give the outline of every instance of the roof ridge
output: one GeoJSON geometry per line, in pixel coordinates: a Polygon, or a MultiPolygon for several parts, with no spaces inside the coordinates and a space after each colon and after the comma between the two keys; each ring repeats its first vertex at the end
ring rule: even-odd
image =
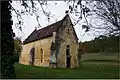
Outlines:
{"type": "Polygon", "coordinates": [[[58,31],[57,30],[62,23],[64,19],[62,19],[60,20],[45,27],[37,30],[35,30],[25,39],[23,43],[25,44],[30,42],[35,41],[39,39],[45,38],[46,37],[54,35],[52,34],[54,31],[58,31]]]}
{"type": "MultiPolygon", "coordinates": [[[[66,18],[69,17],[69,18],[71,17],[67,14],[64,18],[58,21],[47,26],[37,30],[34,30],[25,40],[23,44],[24,44],[34,41],[47,37],[54,35],[53,34],[53,32],[57,31],[63,23],[66,18]]],[[[71,21],[71,23],[72,23],[72,22],[71,21]]]]}
{"type": "Polygon", "coordinates": [[[64,20],[67,16],[69,16],[67,13],[66,16],[62,19],[53,23],[42,28],[37,30],[37,31],[48,27],[55,24],[60,22],[64,20]]]}
{"type": "Polygon", "coordinates": [[[42,28],[37,30],[37,31],[41,30],[45,28],[48,28],[49,27],[62,21],[63,19],[60,20],[55,22],[42,28]]]}

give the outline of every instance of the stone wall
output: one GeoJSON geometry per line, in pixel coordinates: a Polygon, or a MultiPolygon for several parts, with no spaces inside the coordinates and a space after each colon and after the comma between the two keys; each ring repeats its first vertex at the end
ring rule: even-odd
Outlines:
{"type": "Polygon", "coordinates": [[[70,63],[70,68],[78,67],[78,56],[77,58],[78,54],[78,47],[79,49],[78,45],[79,47],[78,42],[76,39],[76,36],[75,36],[73,27],[72,26],[69,18],[64,22],[62,28],[61,26],[57,35],[57,39],[60,44],[59,43],[60,48],[59,49],[59,53],[57,55],[57,61],[58,65],[56,66],[66,68],[66,64],[67,66],[66,61],[66,56],[67,58],[66,53],[66,46],[69,45],[70,47],[70,54],[71,58],[70,63]]]}
{"type": "Polygon", "coordinates": [[[34,65],[38,66],[42,66],[46,67],[49,66],[50,58],[50,48],[52,40],[52,37],[47,37],[49,38],[46,38],[36,41],[23,45],[22,51],[19,59],[19,63],[27,65],[29,65],[30,57],[30,51],[34,46],[35,50],[35,55],[34,59],[35,57],[34,64],[34,65]],[[41,57],[42,51],[43,53],[43,57],[41,57]],[[41,63],[41,58],[43,58],[42,61],[41,63]]]}

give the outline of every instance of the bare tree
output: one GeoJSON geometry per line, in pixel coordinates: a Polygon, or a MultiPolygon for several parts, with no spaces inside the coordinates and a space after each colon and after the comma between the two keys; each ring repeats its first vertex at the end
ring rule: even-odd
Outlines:
{"type": "Polygon", "coordinates": [[[90,31],[100,32],[98,33],[102,32],[105,35],[120,35],[120,1],[118,0],[82,0],[74,1],[76,0],[72,0],[68,1],[68,3],[72,2],[72,4],[69,4],[69,10],[71,14],[74,13],[75,13],[75,16],[77,13],[78,18],[79,19],[74,21],[76,22],[75,25],[79,23],[79,21],[83,19],[84,17],[85,21],[85,24],[81,25],[83,26],[81,27],[86,29],[86,32],[92,30],[90,31]],[[82,3],[83,1],[84,3],[84,4],[82,3]]]}
{"type": "Polygon", "coordinates": [[[91,20],[90,19],[89,24],[90,28],[98,29],[99,31],[99,29],[107,31],[105,33],[105,34],[112,35],[120,35],[120,1],[118,0],[98,0],[94,1],[91,1],[90,3],[90,1],[87,3],[93,5],[91,9],[90,10],[90,11],[86,16],[90,18],[91,20]],[[94,22],[92,25],[90,21],[92,21],[94,19],[98,19],[100,21],[98,22],[97,22],[94,20],[94,22]],[[101,21],[101,25],[100,23],[101,21]]]}
{"type": "MultiPolygon", "coordinates": [[[[42,13],[44,16],[45,14],[46,19],[47,17],[48,23],[52,17],[53,19],[54,17],[54,16],[51,11],[47,8],[49,4],[48,5],[48,1],[42,0],[35,0],[37,1],[31,0],[23,0],[19,1],[15,1],[17,2],[23,7],[25,8],[23,8],[20,10],[19,10],[16,8],[12,6],[12,3],[11,5],[12,9],[11,9],[15,14],[13,15],[16,15],[17,21],[16,25],[18,29],[19,28],[22,32],[22,26],[24,23],[23,15],[33,16],[33,14],[36,18],[37,23],[38,21],[38,27],[37,25],[38,28],[42,26],[41,25],[39,21],[40,17],[41,14],[39,14],[42,13]],[[42,12],[37,12],[40,11],[39,9],[41,9],[41,11],[42,12]],[[45,9],[46,8],[48,9],[45,9]]],[[[54,5],[56,3],[52,1],[51,1],[54,5]]]]}
{"type": "MultiPolygon", "coordinates": [[[[96,30],[106,31],[108,32],[104,32],[110,35],[118,35],[120,32],[120,4],[119,0],[88,0],[90,1],[85,0],[81,0],[75,1],[77,0],[71,0],[67,1],[65,0],[65,2],[69,4],[69,9],[70,10],[66,11],[72,14],[75,14],[76,15],[78,19],[76,20],[75,18],[74,22],[73,26],[74,24],[74,26],[79,23],[79,21],[83,19],[84,18],[86,23],[88,24],[82,26],[82,28],[85,28],[87,33],[87,31],[91,30],[89,29],[93,30],[98,31],[96,30]],[[94,20],[92,19],[95,19],[99,21],[97,22],[94,20]],[[86,2],[86,4],[81,3],[83,2],[86,2]],[[99,23],[101,20],[101,24],[99,23]]],[[[12,9],[17,15],[18,20],[18,24],[21,25],[22,25],[24,21],[21,20],[23,20],[21,14],[28,14],[33,15],[33,13],[36,17],[36,19],[38,23],[39,27],[41,26],[39,22],[40,15],[36,13],[38,9],[37,9],[35,1],[33,1],[34,0],[27,1],[21,0],[20,2],[21,6],[24,6],[24,10],[21,11],[21,12],[17,10],[12,7],[12,9]],[[31,5],[31,6],[29,5],[30,3],[31,5]]],[[[46,1],[41,0],[37,0],[36,2],[40,3],[39,4],[39,8],[41,8],[43,13],[46,17],[48,20],[49,22],[51,17],[52,19],[52,12],[49,11],[51,10],[46,11],[43,7],[48,5],[48,1],[44,0],[46,1]]],[[[22,31],[22,27],[20,26],[19,26],[19,30],[20,28],[22,31]]],[[[51,1],[51,3],[56,3],[53,1],[51,1]]]]}

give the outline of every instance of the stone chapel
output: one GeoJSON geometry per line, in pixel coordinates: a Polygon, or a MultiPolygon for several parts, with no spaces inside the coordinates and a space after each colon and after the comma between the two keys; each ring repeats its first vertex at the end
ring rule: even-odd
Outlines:
{"type": "Polygon", "coordinates": [[[37,30],[35,29],[28,37],[23,43],[23,46],[19,60],[19,63],[27,65],[41,66],[44,67],[53,67],[58,68],[56,67],[67,68],[71,68],[78,67],[78,51],[79,47],[78,38],[77,36],[74,28],[70,18],[68,14],[63,18],[63,19],[59,21],[41,29],[37,30]]]}

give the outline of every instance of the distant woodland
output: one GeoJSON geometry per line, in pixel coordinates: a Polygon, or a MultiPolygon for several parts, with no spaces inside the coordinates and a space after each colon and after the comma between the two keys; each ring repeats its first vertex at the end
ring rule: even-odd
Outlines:
{"type": "Polygon", "coordinates": [[[81,45],[81,47],[84,51],[86,53],[96,53],[101,52],[112,53],[119,52],[120,49],[119,48],[120,43],[119,42],[120,37],[118,36],[109,36],[109,37],[101,35],[101,36],[98,37],[93,40],[84,42],[79,44],[81,45]]]}

